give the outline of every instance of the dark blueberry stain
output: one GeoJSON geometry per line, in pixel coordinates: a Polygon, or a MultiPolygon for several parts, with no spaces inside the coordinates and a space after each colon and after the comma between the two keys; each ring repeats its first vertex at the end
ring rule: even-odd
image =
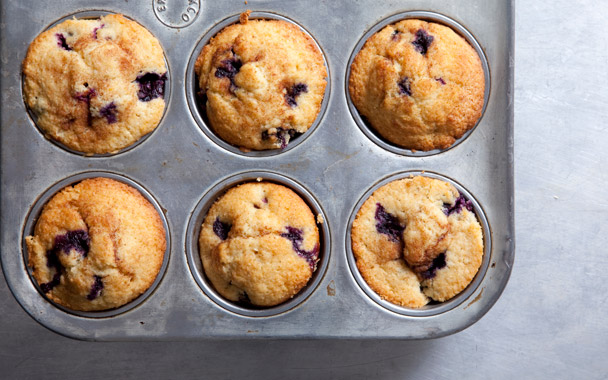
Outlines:
{"type": "Polygon", "coordinates": [[[218,78],[228,78],[230,81],[230,91],[233,92],[238,87],[235,83],[234,79],[236,75],[240,70],[243,64],[241,60],[236,57],[236,53],[232,49],[233,58],[227,59],[221,61],[221,66],[217,67],[214,75],[218,78]]]}
{"type": "Polygon", "coordinates": [[[61,271],[57,271],[54,275],[51,281],[41,284],[40,287],[43,292],[45,294],[52,290],[54,287],[60,284],[61,271]]]}
{"type": "Polygon", "coordinates": [[[277,133],[276,135],[281,144],[281,149],[283,149],[288,146],[289,141],[298,135],[297,131],[293,129],[289,129],[277,128],[277,133]]]}
{"type": "MultiPolygon", "coordinates": [[[[96,92],[93,88],[89,88],[87,91],[78,93],[75,94],[74,98],[78,100],[87,103],[89,106],[91,98],[96,96],[96,92]]],[[[88,85],[84,87],[88,87],[88,85]]]]}
{"type": "Polygon", "coordinates": [[[149,72],[139,76],[136,79],[136,81],[139,85],[138,97],[140,101],[147,102],[157,98],[164,98],[165,83],[167,79],[166,73],[161,75],[156,73],[149,72]]]}
{"type": "Polygon", "coordinates": [[[445,203],[443,205],[443,212],[448,216],[454,213],[459,213],[464,207],[469,211],[473,212],[473,205],[471,201],[465,198],[464,194],[460,194],[458,198],[455,201],[453,205],[445,203]]]}
{"type": "Polygon", "coordinates": [[[292,87],[286,89],[285,99],[289,106],[294,107],[298,105],[296,101],[296,97],[303,93],[307,93],[308,92],[308,88],[306,84],[302,83],[298,83],[291,86],[292,87]]]}
{"type": "MultiPolygon", "coordinates": [[[[255,209],[261,209],[261,206],[259,204],[255,203],[254,205],[253,203],[255,209]]],[[[265,196],[262,200],[263,203],[266,204],[268,203],[268,200],[265,196]]]]}
{"type": "Polygon", "coordinates": [[[66,39],[64,35],[60,33],[57,33],[56,36],[58,40],[57,45],[67,51],[71,51],[72,49],[67,43],[66,39]]]}
{"type": "Polygon", "coordinates": [[[446,265],[446,260],[445,253],[442,253],[436,257],[432,262],[431,266],[425,271],[421,272],[420,275],[423,279],[430,279],[436,276],[436,271],[445,267],[446,265]]]}
{"type": "Polygon", "coordinates": [[[444,79],[442,78],[436,78],[435,80],[439,82],[443,85],[447,84],[446,83],[444,79]]]}
{"type": "Polygon", "coordinates": [[[47,267],[50,268],[54,268],[58,270],[60,270],[62,267],[57,255],[57,251],[53,247],[52,249],[47,251],[46,253],[47,263],[47,267]]]}
{"type": "Polygon", "coordinates": [[[222,240],[226,240],[228,236],[228,234],[231,229],[232,225],[228,223],[221,222],[218,216],[214,222],[213,225],[213,230],[216,235],[222,240]]]}
{"type": "Polygon", "coordinates": [[[417,51],[423,55],[427,55],[428,49],[432,43],[434,39],[434,37],[430,35],[423,29],[419,29],[416,33],[415,37],[416,37],[412,43],[417,51]]]}
{"type": "Polygon", "coordinates": [[[394,242],[399,242],[402,238],[402,234],[406,226],[402,226],[397,218],[386,211],[383,206],[379,203],[376,204],[375,220],[377,221],[376,226],[377,231],[382,234],[388,235],[389,239],[394,242]]]}
{"type": "Polygon", "coordinates": [[[404,94],[410,96],[412,95],[411,89],[411,85],[410,81],[408,77],[403,77],[398,83],[399,90],[400,94],[404,94]]]}
{"type": "Polygon", "coordinates": [[[276,132],[272,133],[268,132],[268,130],[262,132],[261,136],[263,140],[268,140],[271,136],[275,136],[280,143],[280,148],[283,149],[288,146],[289,141],[302,134],[293,129],[288,129],[280,127],[276,128],[276,132]]]}
{"type": "Polygon", "coordinates": [[[242,291],[242,293],[239,293],[239,302],[246,304],[251,304],[250,298],[249,297],[247,293],[248,292],[242,291]]]}
{"type": "Polygon", "coordinates": [[[92,33],[92,37],[95,39],[97,39],[98,38],[97,33],[97,31],[105,26],[105,24],[101,24],[101,26],[97,27],[94,28],[92,33]]]}
{"type": "Polygon", "coordinates": [[[90,238],[88,233],[84,230],[77,230],[73,231],[69,231],[65,234],[56,236],[52,250],[56,252],[62,252],[68,255],[71,250],[75,250],[79,253],[84,257],[86,257],[89,251],[90,245],[90,238]]]}
{"type": "Polygon", "coordinates": [[[280,236],[289,240],[292,242],[292,246],[294,250],[297,254],[305,259],[309,264],[313,271],[317,260],[319,252],[319,247],[318,243],[311,251],[302,250],[301,246],[303,242],[303,231],[300,229],[288,226],[286,233],[282,233],[280,236]]]}
{"type": "Polygon", "coordinates": [[[96,91],[92,88],[88,88],[87,91],[80,93],[76,93],[75,98],[79,101],[86,103],[87,107],[87,125],[91,126],[92,124],[92,116],[90,108],[91,100],[92,98],[96,96],[96,91]]]}
{"type": "Polygon", "coordinates": [[[45,294],[49,292],[56,286],[61,282],[61,272],[55,272],[55,275],[54,275],[52,280],[43,284],[40,284],[40,288],[42,291],[42,293],[46,293],[45,294]]]}
{"type": "Polygon", "coordinates": [[[221,66],[218,67],[215,72],[215,76],[218,78],[228,78],[232,81],[242,66],[242,60],[235,58],[227,59],[221,61],[221,66]]]}
{"type": "Polygon", "coordinates": [[[288,226],[287,228],[287,232],[281,234],[281,237],[283,237],[291,241],[294,245],[297,244],[298,246],[302,243],[303,239],[303,231],[300,229],[288,226]]]}
{"type": "Polygon", "coordinates": [[[43,293],[47,293],[60,283],[60,278],[63,271],[63,267],[59,259],[58,254],[62,252],[68,255],[70,251],[75,250],[84,257],[86,257],[88,253],[90,245],[90,238],[86,230],[76,230],[74,231],[69,231],[65,234],[56,236],[52,248],[46,252],[47,263],[47,267],[56,269],[51,281],[41,284],[40,287],[43,293]]]}
{"type": "MultiPolygon", "coordinates": [[[[280,141],[280,145],[281,149],[284,149],[288,144],[288,139],[289,133],[288,131],[283,129],[284,128],[277,128],[276,138],[280,141]]],[[[289,130],[292,131],[294,130],[289,130]]]]}
{"type": "Polygon", "coordinates": [[[100,111],[100,115],[106,118],[107,122],[110,124],[115,123],[117,122],[117,118],[116,116],[117,112],[117,108],[113,101],[107,105],[101,108],[100,111]]]}
{"type": "Polygon", "coordinates": [[[47,263],[47,267],[55,269],[55,273],[51,281],[44,283],[40,284],[41,289],[45,294],[52,290],[56,286],[60,284],[60,278],[63,271],[63,267],[60,262],[57,255],[57,251],[53,249],[46,252],[47,263]]]}
{"type": "Polygon", "coordinates": [[[91,301],[95,299],[100,296],[103,289],[104,289],[104,285],[100,276],[95,275],[94,277],[95,279],[94,283],[91,288],[90,292],[87,296],[87,300],[91,301]]]}

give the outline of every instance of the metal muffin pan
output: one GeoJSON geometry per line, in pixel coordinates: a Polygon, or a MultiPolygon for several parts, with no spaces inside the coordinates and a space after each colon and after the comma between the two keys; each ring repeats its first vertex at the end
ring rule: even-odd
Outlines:
{"type": "Polygon", "coordinates": [[[361,338],[422,339],[443,336],[462,330],[479,320],[497,301],[508,280],[514,255],[513,196],[513,2],[472,0],[457,3],[435,0],[396,3],[365,0],[358,2],[273,1],[221,2],[200,1],[197,9],[188,7],[188,2],[81,2],[66,0],[44,9],[32,0],[18,2],[2,2],[0,17],[4,28],[0,38],[2,60],[1,95],[1,173],[2,266],[8,285],[23,308],[45,327],[64,335],[85,340],[147,340],[281,338],[361,338]],[[81,11],[121,12],[144,26],[161,41],[168,62],[171,94],[160,126],[141,144],[113,156],[89,157],[70,153],[45,139],[28,116],[22,93],[21,63],[32,40],[56,20],[81,11]],[[80,315],[59,308],[42,296],[30,277],[26,263],[23,242],[30,213],[36,214],[34,205],[60,182],[91,171],[129,179],[148,191],[161,206],[170,231],[170,257],[162,281],[139,303],[125,310],[80,315]],[[466,28],[481,46],[488,63],[491,88],[482,119],[466,139],[447,151],[420,157],[397,154],[371,140],[356,123],[346,92],[328,89],[345,89],[349,59],[367,31],[392,16],[420,10],[446,16],[466,28]],[[457,305],[433,306],[438,312],[407,315],[379,302],[362,289],[350,264],[349,222],[368,191],[386,178],[413,171],[433,172],[456,183],[472,195],[491,229],[484,231],[487,264],[457,305]],[[189,98],[195,85],[191,64],[204,39],[222,23],[248,9],[290,20],[304,28],[323,50],[329,72],[325,111],[318,118],[318,127],[299,138],[298,144],[277,153],[248,156],[216,142],[203,128],[189,98]],[[240,182],[259,174],[268,180],[286,184],[304,196],[315,212],[324,213],[322,260],[313,280],[301,294],[274,310],[242,310],[215,299],[197,264],[197,230],[211,199],[233,181],[240,182]],[[170,7],[171,17],[156,18],[161,6],[170,7]]]}

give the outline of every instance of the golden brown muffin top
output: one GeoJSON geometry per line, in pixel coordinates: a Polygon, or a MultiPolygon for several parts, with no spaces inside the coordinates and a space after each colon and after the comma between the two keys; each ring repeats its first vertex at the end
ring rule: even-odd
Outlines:
{"type": "Polygon", "coordinates": [[[146,291],[155,280],[162,264],[166,248],[165,230],[158,212],[137,190],[121,182],[106,178],[84,179],[76,185],[65,187],[45,205],[35,227],[34,235],[26,238],[29,261],[34,277],[47,297],[57,303],[74,310],[90,311],[110,309],[124,305],[146,291]]]}

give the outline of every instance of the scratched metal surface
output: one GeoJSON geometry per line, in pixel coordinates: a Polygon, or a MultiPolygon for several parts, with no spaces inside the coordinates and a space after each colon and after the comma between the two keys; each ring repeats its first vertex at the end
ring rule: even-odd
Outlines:
{"type": "Polygon", "coordinates": [[[156,17],[150,2],[88,2],[86,8],[74,1],[56,1],[52,7],[39,7],[35,1],[2,2],[1,158],[2,266],[8,285],[23,308],[42,325],[63,335],[88,340],[150,340],[228,338],[385,338],[412,339],[440,337],[459,331],[478,321],[498,299],[508,279],[513,258],[513,9],[512,2],[472,0],[460,3],[440,1],[412,1],[407,4],[369,1],[354,2],[316,2],[313,8],[306,2],[278,1],[202,2],[199,16],[184,28],[170,28],[156,17]],[[155,132],[133,149],[110,157],[84,157],[66,151],[44,139],[28,116],[21,95],[20,64],[32,39],[53,22],[71,13],[96,9],[123,13],[147,27],[161,42],[169,63],[171,92],[165,117],[155,132]],[[170,257],[166,272],[154,292],[136,308],[104,319],[67,313],[42,298],[29,278],[22,254],[22,240],[27,216],[34,202],[55,183],[72,175],[95,170],[126,176],[147,189],[165,210],[171,238],[170,257]],[[396,13],[410,10],[426,10],[446,15],[465,26],[477,39],[489,61],[491,86],[487,107],[481,122],[465,141],[447,152],[424,157],[411,157],[391,153],[371,141],[358,127],[348,109],[345,86],[348,59],[359,40],[373,25],[396,13]],[[347,262],[347,224],[355,206],[367,189],[386,177],[409,170],[426,170],[451,178],[470,192],[481,205],[492,232],[485,237],[492,243],[488,267],[480,283],[458,306],[436,315],[408,316],[387,310],[367,296],[357,284],[347,262]],[[327,109],[317,128],[298,144],[279,154],[260,156],[239,154],[215,143],[200,127],[187,102],[188,64],[202,37],[219,22],[246,9],[276,13],[299,23],[314,37],[324,51],[331,76],[327,109]],[[310,193],[325,214],[324,230],[332,247],[322,256],[327,270],[318,276],[320,282],[300,304],[271,316],[249,316],[227,311],[203,292],[191,271],[187,253],[189,221],[198,204],[210,188],[235,174],[247,171],[266,171],[295,181],[310,193]],[[346,34],[343,19],[357,20],[349,23],[346,34]]]}

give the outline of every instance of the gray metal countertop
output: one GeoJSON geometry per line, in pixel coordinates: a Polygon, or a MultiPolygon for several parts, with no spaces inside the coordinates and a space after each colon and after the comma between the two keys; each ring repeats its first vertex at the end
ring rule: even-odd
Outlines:
{"type": "Polygon", "coordinates": [[[515,266],[505,292],[490,312],[467,330],[445,338],[427,341],[257,341],[106,343],[73,341],[46,330],[24,312],[10,293],[4,279],[0,280],[0,378],[75,378],[104,379],[115,373],[122,377],[169,378],[195,377],[280,379],[287,378],[414,378],[421,379],[460,378],[478,379],[537,378],[608,378],[608,275],[608,203],[603,190],[608,181],[608,86],[608,3],[557,0],[550,2],[516,2],[515,122],[515,149],[516,245],[515,266]]]}

